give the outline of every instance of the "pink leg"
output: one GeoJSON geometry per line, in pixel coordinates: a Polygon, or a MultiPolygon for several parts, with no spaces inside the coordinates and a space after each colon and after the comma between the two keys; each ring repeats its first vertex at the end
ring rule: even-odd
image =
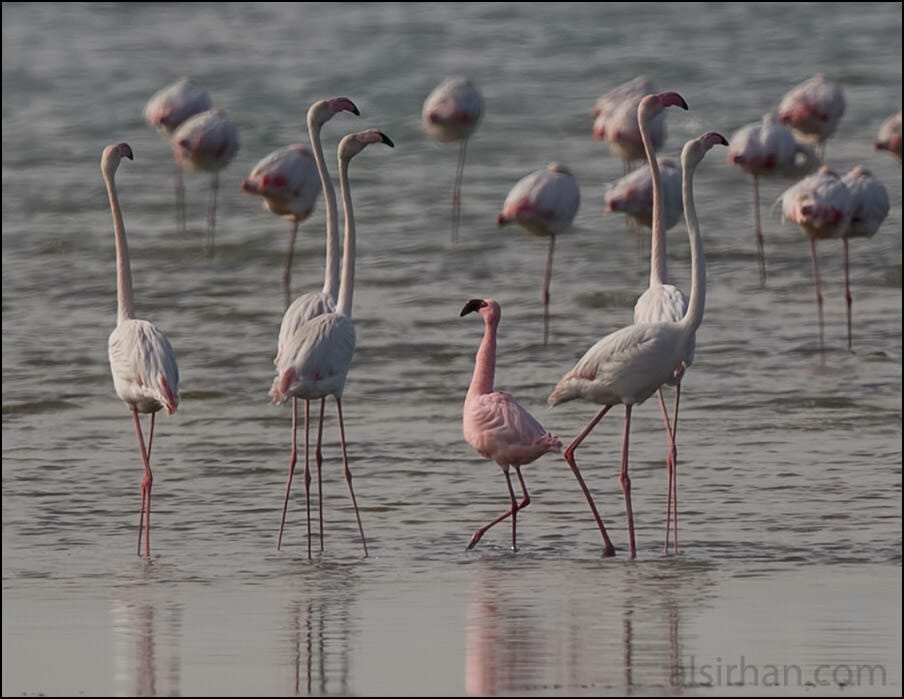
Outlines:
{"type": "Polygon", "coordinates": [[[633,511],[631,500],[631,486],[630,479],[628,475],[628,456],[631,412],[633,406],[625,404],[625,429],[623,441],[621,474],[620,475],[620,483],[625,499],[625,503],[628,531],[630,559],[636,558],[636,550],[633,511]]]}
{"type": "Polygon", "coordinates": [[[672,431],[673,456],[672,463],[671,486],[672,512],[673,516],[673,553],[678,554],[678,514],[677,491],[677,429],[680,395],[681,383],[676,384],[676,391],[672,431]]]}
{"type": "Polygon", "coordinates": [[[304,482],[305,492],[306,514],[307,548],[309,560],[311,557],[311,519],[310,496],[310,488],[311,478],[309,457],[310,453],[309,429],[310,425],[310,401],[305,399],[304,432],[304,482]]]}
{"type": "Polygon", "coordinates": [[[452,243],[457,242],[460,219],[460,210],[461,188],[466,151],[467,139],[461,141],[456,171],[455,181],[453,186],[452,205],[452,243]]]}
{"type": "Polygon", "coordinates": [[[215,241],[216,209],[218,186],[218,171],[215,171],[212,178],[210,202],[208,214],[208,255],[212,257],[214,253],[215,241]]]}
{"type": "Polygon", "coordinates": [[[185,233],[185,194],[183,180],[182,169],[180,165],[176,163],[174,176],[175,180],[176,213],[177,221],[177,233],[185,233]]]}
{"type": "Polygon", "coordinates": [[[132,410],[133,421],[136,431],[145,472],[141,484],[141,506],[138,539],[138,555],[141,555],[141,536],[143,527],[145,534],[145,556],[150,558],[150,523],[152,475],[149,460],[149,456],[146,450],[137,410],[134,406],[132,410]]]}
{"type": "Polygon", "coordinates": [[[673,483],[676,454],[676,449],[673,430],[664,400],[662,388],[658,389],[658,398],[669,442],[669,450],[666,461],[667,467],[667,504],[666,527],[664,550],[666,554],[669,550],[669,539],[671,523],[673,483]]]}
{"type": "Polygon", "coordinates": [[[321,400],[317,439],[315,450],[315,458],[317,470],[317,484],[318,496],[319,518],[319,529],[320,547],[321,553],[324,549],[323,534],[323,504],[322,481],[322,465],[323,461],[321,448],[324,422],[325,403],[327,399],[323,398],[321,400]]]}
{"type": "Polygon", "coordinates": [[[530,504],[530,497],[528,492],[519,467],[515,468],[520,482],[523,494],[521,502],[511,509],[505,512],[487,524],[479,528],[472,536],[466,550],[472,549],[489,529],[513,514],[516,510],[520,510],[530,504]]]}
{"type": "Polygon", "coordinates": [[[754,174],[753,181],[754,205],[754,218],[755,234],[761,286],[765,286],[767,277],[765,261],[764,244],[760,219],[760,206],[759,195],[758,176],[754,174]]]}
{"type": "Polygon", "coordinates": [[[336,397],[339,422],[340,440],[344,469],[345,479],[347,483],[354,508],[360,535],[364,549],[364,556],[368,557],[367,545],[355,496],[352,485],[352,475],[348,465],[345,440],[344,425],[341,404],[341,398],[336,397]]]}
{"type": "Polygon", "coordinates": [[[586,485],[574,458],[574,452],[584,439],[606,414],[612,406],[606,404],[576,438],[565,448],[564,457],[569,464],[587,500],[602,536],[604,543],[604,551],[603,556],[615,556],[615,548],[608,535],[589,490],[586,485]]]}
{"type": "Polygon", "coordinates": [[[295,241],[296,240],[299,223],[297,219],[293,219],[286,255],[286,259],[282,277],[282,282],[287,309],[291,302],[291,292],[290,288],[291,270],[293,260],[295,241]]]}
{"type": "Polygon", "coordinates": [[[847,238],[843,238],[843,262],[844,270],[845,298],[847,309],[847,320],[848,348],[852,352],[852,297],[850,292],[849,277],[849,271],[848,242],[847,238]]]}
{"type": "Polygon", "coordinates": [[[512,551],[517,553],[516,532],[517,512],[518,510],[517,503],[511,481],[509,472],[506,470],[504,473],[508,490],[510,495],[512,524],[512,551]]]}
{"type": "Polygon", "coordinates": [[[280,550],[287,510],[291,485],[297,460],[297,399],[292,397],[292,430],[290,463],[283,508],[277,543],[277,549],[280,550]]]}
{"type": "Polygon", "coordinates": [[[543,293],[544,315],[544,345],[548,343],[549,328],[550,316],[549,312],[550,294],[549,290],[551,278],[555,240],[555,235],[550,235],[550,244],[544,280],[543,293]]]}
{"type": "Polygon", "coordinates": [[[810,238],[811,254],[818,312],[819,332],[819,340],[820,350],[824,352],[823,329],[823,297],[821,291],[821,287],[819,275],[817,254],[816,247],[816,238],[810,238]]]}

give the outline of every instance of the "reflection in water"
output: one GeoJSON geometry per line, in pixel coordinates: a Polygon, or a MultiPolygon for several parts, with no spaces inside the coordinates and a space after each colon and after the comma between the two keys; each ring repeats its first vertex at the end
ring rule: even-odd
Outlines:
{"type": "Polygon", "coordinates": [[[167,603],[161,607],[157,602],[144,597],[139,603],[123,599],[114,599],[112,603],[114,662],[114,691],[117,696],[179,696],[181,667],[178,639],[182,636],[182,620],[183,610],[181,604],[167,603]]]}

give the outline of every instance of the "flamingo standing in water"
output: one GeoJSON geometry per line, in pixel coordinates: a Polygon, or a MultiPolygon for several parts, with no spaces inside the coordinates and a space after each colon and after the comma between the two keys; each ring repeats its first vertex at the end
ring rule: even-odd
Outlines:
{"type": "Polygon", "coordinates": [[[510,223],[517,223],[530,233],[539,236],[548,236],[550,240],[543,290],[544,318],[544,344],[548,343],[549,325],[549,292],[556,235],[565,231],[571,226],[580,205],[580,193],[576,178],[568,168],[558,163],[551,163],[546,168],[529,174],[516,183],[505,200],[502,211],[497,218],[497,223],[500,227],[510,223]]]}
{"type": "MultiPolygon", "coordinates": [[[[342,409],[342,396],[355,346],[356,332],[351,318],[354,280],[356,234],[348,176],[349,161],[369,144],[381,142],[393,147],[392,141],[380,131],[369,129],[345,136],[339,144],[338,156],[340,172],[340,183],[345,214],[345,233],[341,281],[336,311],[317,316],[300,326],[282,347],[277,359],[276,374],[270,392],[274,404],[281,404],[289,399],[315,400],[332,394],[336,401],[345,478],[354,508],[365,557],[369,554],[352,484],[352,475],[348,465],[342,409]]],[[[308,555],[311,556],[310,504],[309,495],[306,499],[307,519],[308,555]]],[[[305,458],[305,481],[308,488],[310,481],[309,464],[305,458]]],[[[296,428],[295,410],[293,406],[293,436],[296,428]]]]}
{"type": "Polygon", "coordinates": [[[212,172],[211,194],[208,215],[208,253],[213,255],[215,233],[216,211],[219,171],[231,162],[239,148],[237,128],[222,109],[211,109],[194,115],[181,124],[172,137],[171,143],[177,163],[189,170],[212,172]]]}
{"type": "Polygon", "coordinates": [[[636,557],[636,549],[628,467],[630,421],[633,405],[641,403],[654,394],[662,385],[679,377],[686,367],[686,359],[695,341],[695,334],[703,318],[705,303],[706,267],[702,241],[693,200],[693,173],[706,152],[715,144],[727,145],[727,141],[719,133],[709,132],[686,143],[681,156],[685,213],[691,247],[692,281],[688,308],[681,320],[634,324],[620,329],[600,339],[558,383],[547,400],[551,406],[581,398],[604,406],[566,448],[564,454],[584,493],[601,533],[604,543],[604,556],[613,556],[615,550],[574,458],[574,451],[614,405],[625,404],[625,419],[620,482],[625,498],[630,557],[636,557]]]}
{"type": "MultiPolygon", "coordinates": [[[[145,107],[144,114],[146,121],[168,139],[185,120],[196,114],[210,109],[212,104],[208,93],[184,77],[174,83],[161,89],[150,98],[145,107]]],[[[180,233],[185,231],[185,204],[184,189],[181,166],[176,162],[175,167],[175,185],[177,229],[180,233]]]]}
{"type": "MultiPolygon", "coordinates": [[[[644,157],[644,150],[637,125],[637,108],[641,99],[645,96],[655,92],[653,84],[644,76],[639,76],[608,92],[597,100],[591,113],[594,120],[592,131],[593,139],[599,141],[608,141],[611,152],[623,161],[625,175],[631,171],[633,162],[644,157]]],[[[666,136],[664,118],[658,118],[651,126],[651,136],[657,151],[664,144],[666,136]]]]}
{"type": "Polygon", "coordinates": [[[425,101],[422,111],[422,117],[425,130],[432,137],[442,143],[459,141],[460,145],[452,198],[452,241],[457,241],[460,216],[461,185],[465,160],[467,141],[476,128],[482,115],[483,107],[483,99],[476,85],[469,79],[459,76],[452,76],[440,83],[430,94],[425,101]]]}
{"type": "Polygon", "coordinates": [[[474,311],[484,318],[484,334],[476,358],[472,379],[463,408],[463,433],[468,444],[482,456],[496,462],[505,476],[511,502],[511,509],[475,531],[467,547],[469,551],[490,528],[507,517],[512,516],[512,550],[517,552],[516,537],[517,512],[531,502],[521,471],[521,466],[531,463],[547,452],[560,452],[563,445],[508,393],[494,390],[497,328],[501,317],[501,306],[493,299],[472,299],[467,302],[460,313],[462,317],[474,311]],[[523,495],[521,502],[517,504],[509,473],[509,467],[514,468],[520,482],[523,495]]]}
{"type": "MultiPolygon", "coordinates": [[[[622,212],[637,225],[651,228],[653,221],[653,181],[650,168],[638,168],[618,180],[607,192],[605,198],[604,213],[622,212]]],[[[683,216],[681,197],[681,171],[677,163],[669,158],[657,158],[664,201],[663,221],[666,232],[675,226],[683,216]]]]}
{"type": "Polygon", "coordinates": [[[871,238],[877,231],[889,213],[890,205],[888,193],[883,184],[868,170],[858,165],[845,175],[842,180],[849,190],[853,201],[851,218],[848,227],[841,234],[843,249],[843,258],[846,308],[847,314],[848,349],[852,350],[852,298],[849,284],[848,239],[860,237],[871,238]]]}
{"type": "Polygon", "coordinates": [[[836,173],[824,165],[817,172],[805,178],[785,191],[781,197],[783,217],[797,224],[809,239],[818,312],[820,350],[824,349],[823,336],[823,297],[821,291],[816,248],[816,242],[821,239],[841,237],[847,230],[851,221],[854,202],[846,184],[836,173]]]}
{"type": "Polygon", "coordinates": [[[150,558],[150,526],[152,475],[150,459],[156,412],[164,408],[170,416],[175,412],[179,403],[179,375],[175,353],[166,336],[153,323],[135,318],[134,299],[126,234],[114,178],[122,157],[133,159],[132,150],[127,143],[106,146],[102,154],[101,168],[109,199],[114,229],[117,271],[117,325],[109,337],[109,360],[116,393],[131,411],[144,467],[144,476],[141,482],[141,504],[138,537],[138,555],[141,555],[142,529],[145,534],[145,556],[150,558]],[[150,413],[151,417],[146,448],[138,413],[150,413]]]}
{"type": "MultiPolygon", "coordinates": [[[[675,91],[645,96],[641,101],[638,110],[637,119],[648,160],[653,192],[653,215],[651,229],[650,286],[638,299],[634,309],[634,323],[639,324],[680,321],[686,313],[688,305],[687,298],[679,289],[668,283],[665,210],[665,194],[649,129],[651,123],[662,114],[667,107],[676,106],[688,110],[687,102],[675,91]]],[[[657,391],[669,445],[667,460],[667,505],[665,549],[668,553],[671,514],[674,518],[674,550],[677,554],[677,488],[676,481],[677,455],[676,438],[681,384],[684,368],[667,383],[676,387],[673,421],[670,422],[661,387],[657,391]]],[[[685,369],[693,363],[695,340],[693,334],[686,346],[686,354],[680,362],[685,369]]]]}
{"type": "Polygon", "coordinates": [[[824,162],[826,141],[835,132],[837,125],[844,113],[846,106],[844,95],[841,87],[827,80],[821,72],[788,91],[782,99],[778,108],[778,120],[792,128],[804,138],[815,142],[820,160],[824,162]]]}
{"type": "MultiPolygon", "coordinates": [[[[281,322],[277,352],[274,364],[278,366],[285,361],[284,352],[293,344],[293,339],[306,322],[317,316],[335,312],[339,286],[339,261],[340,257],[337,207],[335,190],[324,160],[321,136],[322,126],[339,112],[346,111],[359,115],[358,109],[352,101],[344,97],[316,101],[308,110],[307,124],[326,204],[326,255],[323,289],[319,292],[309,292],[298,297],[287,309],[281,322]]],[[[296,447],[297,403],[293,400],[292,451],[283,510],[277,544],[280,549],[290,489],[296,463],[296,447]]],[[[321,478],[322,456],[321,444],[326,400],[322,397],[315,453],[319,499],[322,504],[322,482],[321,478]]],[[[310,401],[305,399],[305,434],[307,438],[310,415],[310,401]]],[[[323,518],[321,504],[320,515],[320,529],[321,551],[323,546],[323,518]]],[[[309,473],[306,477],[306,501],[309,502],[309,473]]],[[[308,445],[306,440],[305,449],[307,459],[308,445]]]]}
{"type": "Polygon", "coordinates": [[[902,159],[902,111],[888,118],[880,127],[875,144],[875,150],[886,150],[900,162],[902,159]]]}
{"type": "Polygon", "coordinates": [[[767,276],[765,260],[763,235],[760,221],[759,180],[760,176],[773,177],[800,178],[814,171],[818,164],[818,156],[810,146],[798,142],[789,128],[780,123],[772,114],[766,114],[761,121],[746,125],[732,135],[727,156],[728,163],[739,167],[752,177],[753,191],[754,228],[759,266],[760,284],[765,285],[767,276]]]}

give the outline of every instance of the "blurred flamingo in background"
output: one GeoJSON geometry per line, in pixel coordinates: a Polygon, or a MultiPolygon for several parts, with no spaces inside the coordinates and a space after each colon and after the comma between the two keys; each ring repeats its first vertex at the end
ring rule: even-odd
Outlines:
{"type": "Polygon", "coordinates": [[[823,336],[823,300],[820,283],[816,245],[817,240],[842,236],[848,229],[852,217],[854,204],[852,196],[845,183],[836,173],[824,165],[817,172],[805,178],[785,191],[781,197],[783,217],[797,224],[809,239],[818,311],[820,350],[824,349],[823,336]]]}
{"type": "MultiPolygon", "coordinates": [[[[274,404],[280,405],[290,398],[293,402],[293,442],[292,464],[295,459],[295,433],[297,425],[296,401],[300,398],[308,401],[332,395],[336,399],[344,474],[354,509],[365,557],[369,554],[352,484],[352,475],[348,465],[342,405],[342,397],[356,342],[356,332],[351,318],[355,269],[356,232],[348,176],[349,161],[369,144],[381,142],[391,147],[395,144],[385,135],[374,128],[347,135],[340,143],[338,153],[341,186],[345,216],[345,236],[343,253],[342,274],[336,311],[321,314],[301,325],[281,347],[276,362],[276,373],[270,392],[274,404]]],[[[310,474],[306,448],[305,468],[308,556],[311,556],[310,503],[309,494],[310,474]]],[[[308,444],[307,420],[304,443],[308,444]]],[[[283,526],[281,522],[280,539],[283,526]]]]}
{"type": "Polygon", "coordinates": [[[145,320],[136,319],[126,232],[115,184],[115,174],[122,158],[134,158],[129,144],[107,145],[102,154],[101,169],[106,186],[113,220],[116,252],[117,284],[117,325],[109,337],[109,360],[116,393],[131,411],[144,467],[144,476],[141,482],[141,504],[138,537],[138,555],[141,555],[142,528],[145,532],[145,556],[150,558],[150,526],[152,478],[150,459],[156,412],[164,408],[170,416],[175,412],[179,403],[179,375],[175,353],[168,339],[156,326],[145,320]],[[146,448],[138,413],[151,413],[149,432],[146,448]]]}
{"type": "MultiPolygon", "coordinates": [[[[605,195],[604,213],[620,212],[625,214],[629,220],[640,226],[651,228],[653,224],[653,183],[650,168],[638,168],[616,181],[605,195]]],[[[663,194],[663,222],[666,231],[672,228],[681,220],[683,213],[681,198],[681,172],[677,162],[668,158],[657,158],[663,194]]]]}
{"type": "Polygon", "coordinates": [[[889,213],[890,207],[888,192],[882,183],[874,177],[872,173],[861,166],[856,166],[841,179],[847,187],[852,197],[852,212],[849,225],[841,234],[843,249],[843,257],[845,292],[847,314],[848,349],[852,350],[852,298],[849,285],[848,239],[860,237],[871,238],[877,231],[889,213]]]}
{"type": "Polygon", "coordinates": [[[825,162],[825,146],[828,139],[835,131],[838,124],[845,111],[846,105],[845,98],[841,87],[827,80],[821,72],[788,91],[782,99],[778,108],[778,120],[791,127],[804,138],[815,143],[821,161],[825,162]]]}
{"type": "Polygon", "coordinates": [[[485,326],[483,338],[477,353],[473,375],[463,408],[463,431],[466,442],[480,455],[497,462],[505,477],[511,502],[511,509],[475,531],[468,544],[467,551],[475,546],[487,530],[508,516],[512,516],[512,550],[517,552],[516,537],[517,512],[531,502],[521,471],[521,466],[531,463],[547,452],[560,452],[563,445],[508,393],[494,390],[497,328],[501,317],[501,306],[493,299],[472,299],[467,302],[460,313],[462,317],[474,311],[483,317],[485,326]],[[514,468],[521,485],[523,496],[521,503],[516,502],[509,472],[510,467],[514,468]]]}
{"type": "Polygon", "coordinates": [[[702,321],[705,307],[706,263],[693,198],[693,173],[707,151],[715,144],[727,145],[727,141],[718,133],[710,132],[687,142],[682,152],[683,192],[686,219],[691,247],[691,292],[687,310],[681,320],[629,325],[605,336],[589,349],[573,368],[559,381],[547,400],[551,406],[577,399],[584,399],[604,406],[566,448],[564,455],[578,481],[591,508],[604,541],[604,556],[614,555],[615,551],[574,458],[576,449],[615,404],[625,404],[625,420],[620,481],[625,500],[630,556],[636,558],[636,550],[630,480],[628,474],[628,457],[631,413],[634,405],[641,403],[654,394],[662,385],[679,377],[686,367],[686,358],[695,341],[695,334],[702,321]]]}
{"type": "MultiPolygon", "coordinates": [[[[607,141],[611,152],[623,162],[624,173],[628,174],[633,168],[633,162],[645,158],[645,151],[637,121],[637,109],[642,98],[655,92],[653,84],[642,75],[615,88],[598,99],[592,112],[594,119],[592,132],[594,140],[607,141]]],[[[666,139],[665,116],[658,116],[649,126],[649,137],[655,150],[660,150],[666,139]]]]}
{"type": "MultiPolygon", "coordinates": [[[[687,311],[688,301],[684,294],[674,286],[668,283],[665,213],[665,195],[658,164],[650,134],[650,124],[664,113],[665,108],[674,106],[687,110],[688,106],[682,96],[675,92],[664,92],[643,97],[638,108],[637,119],[648,160],[653,192],[653,213],[651,229],[650,286],[638,299],[634,309],[634,323],[639,324],[680,321],[687,311]]],[[[677,489],[676,484],[677,452],[676,439],[681,382],[684,370],[693,363],[695,340],[693,335],[685,347],[686,353],[681,362],[683,367],[668,384],[676,387],[673,422],[670,422],[661,387],[657,391],[669,445],[669,451],[666,458],[668,488],[665,545],[666,553],[669,547],[669,529],[672,513],[674,517],[674,550],[677,554],[677,489]]]]}
{"type": "Polygon", "coordinates": [[[422,111],[422,117],[425,130],[433,138],[442,143],[459,141],[460,145],[452,198],[452,241],[457,241],[460,216],[461,185],[468,139],[477,127],[483,111],[483,99],[476,85],[469,79],[459,76],[452,76],[440,83],[430,94],[425,101],[422,111]]]}
{"type": "Polygon", "coordinates": [[[818,156],[810,146],[797,141],[790,129],[782,124],[771,114],[766,114],[761,121],[746,125],[732,135],[727,155],[728,163],[739,167],[752,177],[753,188],[754,227],[761,284],[765,285],[767,276],[760,213],[759,180],[761,176],[772,177],[800,178],[814,171],[818,165],[818,156]]]}
{"type": "Polygon", "coordinates": [[[552,162],[544,169],[532,172],[515,184],[505,200],[502,211],[497,218],[497,223],[500,227],[510,223],[517,223],[533,235],[548,236],[550,240],[543,290],[544,318],[544,344],[548,343],[549,327],[549,291],[556,235],[565,231],[571,226],[580,205],[580,193],[576,178],[566,166],[552,162]]]}
{"type": "MultiPolygon", "coordinates": [[[[187,119],[196,114],[210,109],[212,104],[207,92],[193,83],[190,79],[183,77],[174,83],[161,89],[150,98],[145,107],[144,114],[147,123],[159,131],[168,140],[179,126],[187,119]]],[[[185,198],[181,166],[175,162],[175,185],[177,229],[180,233],[185,231],[185,198]]]]}
{"type": "Polygon", "coordinates": [[[237,128],[222,109],[211,109],[194,115],[181,124],[172,136],[171,143],[177,163],[189,170],[213,172],[208,217],[208,253],[212,255],[214,250],[216,211],[219,171],[231,162],[238,150],[239,144],[237,128]]]}
{"type": "Polygon", "coordinates": [[[875,144],[876,150],[886,150],[891,154],[900,162],[902,159],[902,112],[898,112],[887,119],[880,127],[875,144]]]}

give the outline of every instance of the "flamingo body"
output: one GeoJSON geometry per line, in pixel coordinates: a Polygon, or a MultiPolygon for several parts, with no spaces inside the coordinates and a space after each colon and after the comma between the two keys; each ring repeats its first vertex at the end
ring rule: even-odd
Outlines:
{"type": "Polygon", "coordinates": [[[900,162],[902,158],[902,111],[888,118],[880,127],[875,144],[876,150],[885,150],[892,154],[900,162]]]}
{"type": "Polygon", "coordinates": [[[483,109],[483,99],[475,83],[463,76],[451,76],[440,83],[427,97],[422,108],[422,117],[424,128],[431,137],[440,142],[445,143],[468,139],[479,123],[483,109]]]}
{"type": "Polygon", "coordinates": [[[222,109],[211,109],[194,115],[181,124],[174,133],[171,140],[177,162],[184,168],[190,170],[215,172],[225,167],[236,155],[239,145],[237,128],[222,109]]]}
{"type": "Polygon", "coordinates": [[[781,101],[778,108],[778,117],[781,122],[787,124],[803,136],[822,146],[834,132],[846,108],[845,98],[841,87],[827,80],[823,75],[819,73],[788,91],[781,101]]]}
{"type": "Polygon", "coordinates": [[[526,176],[513,186],[504,202],[502,212],[497,218],[498,225],[517,223],[529,233],[539,236],[549,236],[564,232],[572,223],[580,205],[580,194],[576,178],[567,167],[553,162],[547,168],[536,171],[526,176]]]}
{"type": "Polygon", "coordinates": [[[781,198],[783,217],[799,226],[809,238],[817,240],[841,236],[848,228],[853,212],[853,202],[851,194],[843,180],[833,171],[823,165],[816,173],[805,178],[785,191],[781,198]]]}
{"type": "Polygon", "coordinates": [[[301,144],[293,144],[270,153],[257,163],[250,174],[242,183],[241,188],[243,192],[261,196],[265,207],[274,214],[300,222],[306,220],[311,214],[322,187],[315,159],[310,150],[301,144]]]}
{"type": "Polygon", "coordinates": [[[852,203],[852,209],[850,221],[847,229],[841,233],[841,237],[849,239],[859,237],[871,238],[876,233],[890,211],[890,203],[887,190],[881,182],[868,170],[861,166],[857,166],[841,178],[851,195],[852,203]]]}
{"type": "MultiPolygon", "coordinates": [[[[639,224],[651,228],[653,218],[653,184],[649,168],[638,168],[617,181],[606,194],[604,212],[608,213],[621,212],[639,224]]],[[[658,158],[664,197],[664,229],[669,230],[681,220],[683,213],[681,198],[681,171],[676,162],[667,158],[658,158]]]]}
{"type": "MultiPolygon", "coordinates": [[[[644,157],[644,150],[637,124],[637,110],[640,100],[645,96],[655,92],[653,84],[644,76],[638,76],[608,92],[597,100],[591,113],[594,120],[592,130],[593,140],[607,141],[611,152],[623,161],[627,171],[631,162],[644,157]]],[[[664,144],[666,136],[664,118],[660,118],[652,125],[653,137],[657,151],[664,144]]]]}
{"type": "Polygon", "coordinates": [[[193,83],[190,79],[184,77],[176,82],[161,89],[150,98],[145,107],[144,114],[146,121],[163,135],[169,138],[184,121],[198,113],[211,109],[212,105],[210,98],[207,92],[193,83]]]}
{"type": "Polygon", "coordinates": [[[778,176],[792,178],[797,178],[813,172],[819,163],[814,151],[808,145],[799,143],[795,138],[791,130],[770,114],[766,114],[761,121],[748,124],[736,131],[731,137],[727,154],[728,163],[739,167],[751,176],[778,176]]]}

